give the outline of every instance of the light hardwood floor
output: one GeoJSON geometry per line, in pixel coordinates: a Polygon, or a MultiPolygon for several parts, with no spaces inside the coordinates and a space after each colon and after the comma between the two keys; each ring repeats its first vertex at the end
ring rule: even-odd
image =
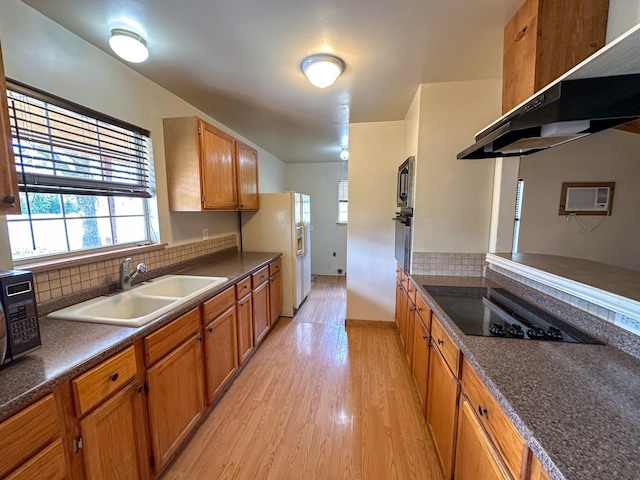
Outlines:
{"type": "Polygon", "coordinates": [[[338,277],[318,277],[313,284],[310,296],[293,319],[282,318],[218,404],[164,475],[163,480],[226,479],[302,479],[429,480],[438,478],[435,455],[423,422],[414,385],[399,347],[396,329],[344,327],[345,307],[345,279],[338,277]]]}

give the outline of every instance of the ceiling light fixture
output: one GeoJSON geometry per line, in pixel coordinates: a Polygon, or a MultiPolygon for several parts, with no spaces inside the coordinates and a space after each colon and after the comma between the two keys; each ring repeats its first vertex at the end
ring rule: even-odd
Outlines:
{"type": "Polygon", "coordinates": [[[325,88],[333,84],[342,73],[346,66],[344,61],[338,57],[328,54],[314,54],[304,59],[301,65],[302,70],[312,84],[320,88],[325,88]]]}
{"type": "Polygon", "coordinates": [[[128,30],[117,28],[111,31],[111,36],[109,40],[109,44],[112,49],[118,56],[127,61],[133,63],[139,63],[144,61],[148,58],[149,54],[146,42],[141,36],[128,30]]]}
{"type": "Polygon", "coordinates": [[[348,148],[342,148],[342,149],[340,153],[340,159],[344,161],[347,161],[349,158],[349,152],[348,148]]]}

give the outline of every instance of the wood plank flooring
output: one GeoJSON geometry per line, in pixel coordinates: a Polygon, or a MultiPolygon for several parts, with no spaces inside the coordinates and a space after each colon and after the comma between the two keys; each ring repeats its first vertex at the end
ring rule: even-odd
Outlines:
{"type": "Polygon", "coordinates": [[[163,480],[228,479],[295,479],[434,480],[438,478],[437,462],[422,419],[414,384],[400,350],[396,329],[344,327],[345,309],[345,285],[343,277],[317,277],[307,300],[293,319],[282,318],[221,400],[163,476],[163,480]]]}

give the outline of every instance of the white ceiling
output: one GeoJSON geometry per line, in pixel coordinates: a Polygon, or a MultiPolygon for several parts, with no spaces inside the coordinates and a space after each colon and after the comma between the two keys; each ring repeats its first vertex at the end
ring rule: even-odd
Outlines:
{"type": "Polygon", "coordinates": [[[502,33],[505,25],[524,0],[236,0],[229,1],[192,0],[22,0],[27,4],[109,54],[108,39],[111,28],[130,28],[146,38],[151,56],[145,63],[130,66],[146,77],[171,91],[287,163],[302,162],[338,161],[341,147],[348,145],[348,122],[390,121],[403,119],[419,84],[424,83],[501,77],[502,33]],[[346,71],[332,87],[322,90],[312,86],[300,72],[300,64],[307,55],[326,51],[340,56],[347,64],[346,71]]]}

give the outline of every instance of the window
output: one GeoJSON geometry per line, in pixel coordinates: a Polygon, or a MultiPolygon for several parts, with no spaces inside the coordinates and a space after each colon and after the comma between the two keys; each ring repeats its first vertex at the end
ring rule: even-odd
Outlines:
{"type": "Polygon", "coordinates": [[[338,223],[342,223],[346,224],[348,220],[348,180],[340,180],[338,188],[338,223]]]}
{"type": "Polygon", "coordinates": [[[149,190],[149,132],[18,83],[8,81],[8,99],[13,147],[20,193],[21,215],[8,215],[7,220],[13,259],[18,260],[36,257],[147,241],[150,237],[149,230],[147,199],[151,197],[149,190]]]}

